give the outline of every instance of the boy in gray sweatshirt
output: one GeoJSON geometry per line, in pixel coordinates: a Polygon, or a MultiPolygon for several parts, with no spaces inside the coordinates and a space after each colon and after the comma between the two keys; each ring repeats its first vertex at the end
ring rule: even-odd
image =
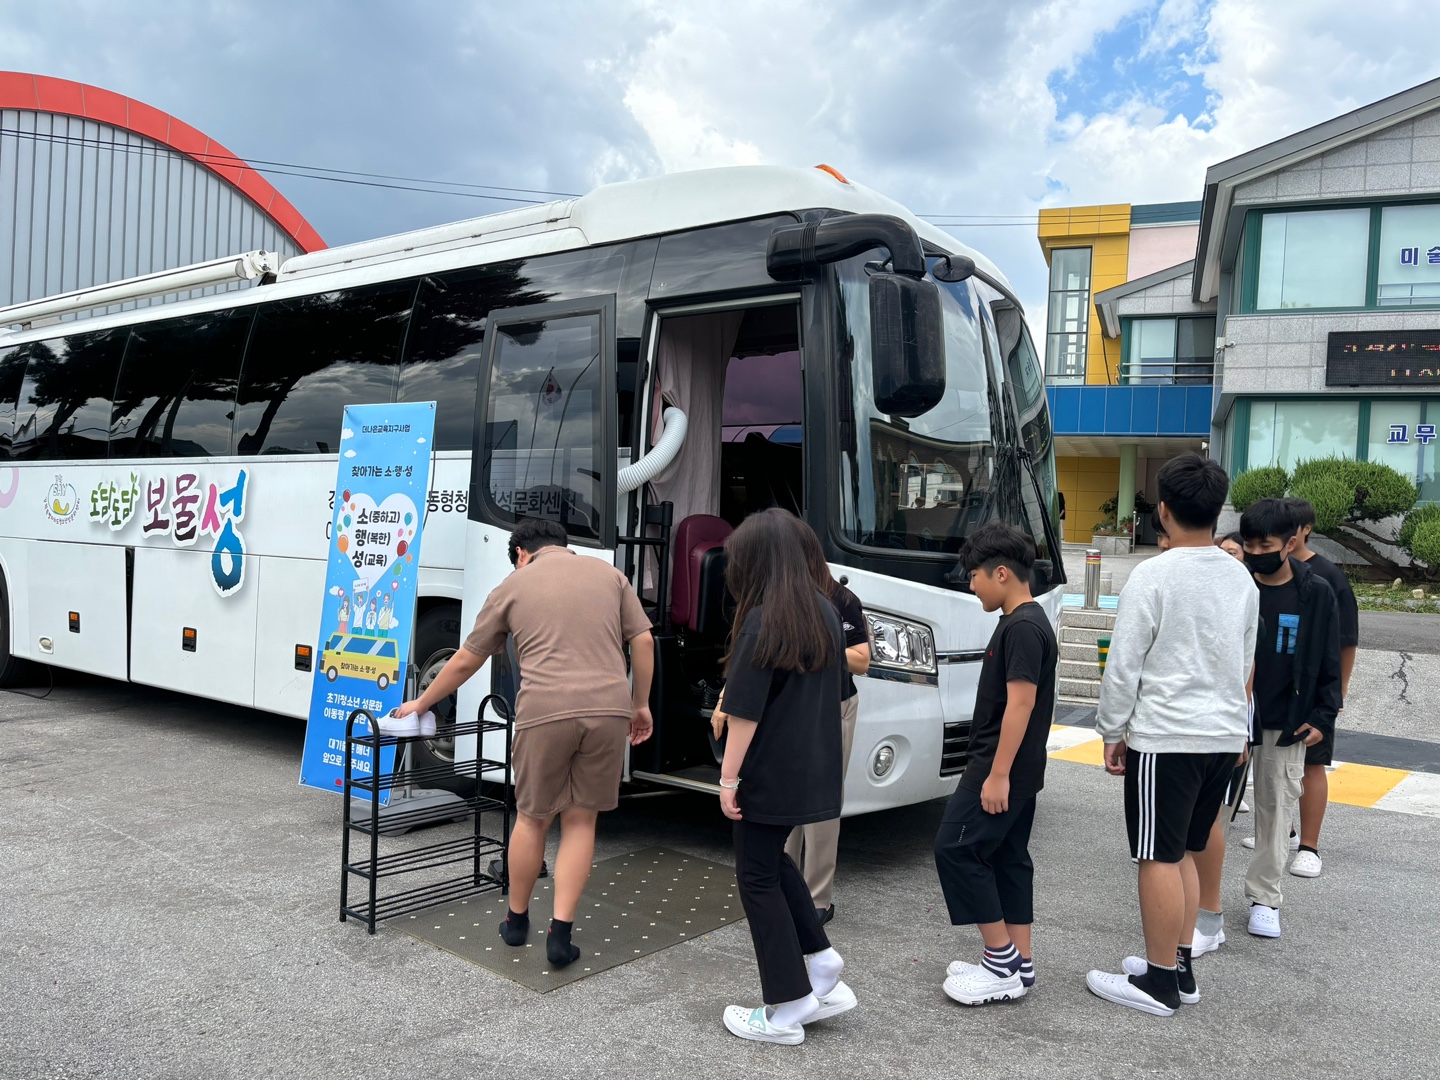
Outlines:
{"type": "Polygon", "coordinates": [[[1204,851],[1232,770],[1248,739],[1246,686],[1251,674],[1258,621],[1258,591],[1247,568],[1213,544],[1214,528],[1228,491],[1228,478],[1219,464],[1194,453],[1170,461],[1159,471],[1159,515],[1170,540],[1169,550],[1134,569],[1122,594],[1098,704],[1096,726],[1104,742],[1106,771],[1124,777],[1126,820],[1132,855],[1139,861],[1139,894],[1146,956],[1125,958],[1123,973],[1089,972],[1086,985],[1099,997],[1152,1015],[1171,1016],[1180,1004],[1200,1001],[1190,956],[1199,902],[1199,882],[1192,852],[1204,851]]]}

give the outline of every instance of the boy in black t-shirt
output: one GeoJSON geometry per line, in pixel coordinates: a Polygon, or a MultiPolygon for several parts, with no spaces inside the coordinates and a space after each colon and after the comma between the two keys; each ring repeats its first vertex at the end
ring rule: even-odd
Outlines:
{"type": "Polygon", "coordinates": [[[970,573],[970,589],[987,611],[1003,611],[986,651],[977,689],[967,767],[947,807],[934,843],[935,862],[953,925],[976,924],[984,942],[983,962],[977,965],[956,961],[949,966],[943,990],[952,1000],[971,1005],[1022,998],[1035,981],[1031,950],[1033,911],[1033,866],[1028,850],[1037,794],[1043,786],[1047,740],[1053,714],[1058,647],[1048,616],[1032,599],[1029,582],[1036,553],[1028,535],[1010,526],[996,521],[979,528],[960,552],[961,565],[970,573]]]}

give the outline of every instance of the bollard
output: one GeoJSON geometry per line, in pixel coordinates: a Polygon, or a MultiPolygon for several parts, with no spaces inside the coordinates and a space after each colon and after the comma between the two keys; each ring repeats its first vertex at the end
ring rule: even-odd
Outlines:
{"type": "Polygon", "coordinates": [[[1097,639],[1097,646],[1099,670],[1101,677],[1103,677],[1108,657],[1108,653],[1111,643],[1111,637],[1105,636],[1097,639]]]}
{"type": "Polygon", "coordinates": [[[1100,591],[1101,553],[1096,549],[1090,549],[1086,551],[1085,568],[1084,591],[1084,608],[1091,610],[1098,610],[1100,591]]]}

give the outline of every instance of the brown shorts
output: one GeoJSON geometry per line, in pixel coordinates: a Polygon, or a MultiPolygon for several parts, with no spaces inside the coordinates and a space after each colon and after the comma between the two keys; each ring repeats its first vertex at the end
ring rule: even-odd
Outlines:
{"type": "Polygon", "coordinates": [[[517,810],[527,816],[543,818],[572,807],[604,812],[617,807],[629,726],[628,718],[612,717],[577,717],[550,721],[517,730],[512,747],[512,762],[517,810]]]}

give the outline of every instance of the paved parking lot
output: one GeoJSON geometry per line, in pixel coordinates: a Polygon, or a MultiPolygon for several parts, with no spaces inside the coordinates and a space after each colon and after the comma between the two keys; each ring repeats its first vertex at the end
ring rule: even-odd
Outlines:
{"type": "MultiPolygon", "coordinates": [[[[541,996],[389,929],[373,937],[336,919],[340,799],[296,785],[302,730],[296,722],[147,690],[67,676],[44,702],[0,693],[0,978],[4,987],[0,1074],[20,1077],[509,1076],[928,1076],[1125,1077],[1166,1074],[1277,1079],[1343,1075],[1408,1078],[1433,1072],[1440,1035],[1431,940],[1440,919],[1440,819],[1338,805],[1327,822],[1325,876],[1289,882],[1283,939],[1259,942],[1242,932],[1238,843],[1226,873],[1231,944],[1197,965],[1205,1001],[1165,1021],[1107,1006],[1083,989],[1088,967],[1113,964],[1140,945],[1132,868],[1124,853],[1119,783],[1087,765],[1052,760],[1036,823],[1038,988],[1021,1003],[968,1011],[947,1001],[939,987],[947,960],[976,953],[978,939],[947,925],[928,852],[941,807],[933,803],[846,822],[832,932],[862,1007],[816,1029],[799,1049],[741,1043],[724,1032],[719,1015],[726,1002],[755,1003],[759,986],[746,928],[734,926],[541,996]]],[[[727,828],[709,798],[677,794],[631,800],[602,820],[600,858],[659,844],[730,862],[727,828]]]]}

